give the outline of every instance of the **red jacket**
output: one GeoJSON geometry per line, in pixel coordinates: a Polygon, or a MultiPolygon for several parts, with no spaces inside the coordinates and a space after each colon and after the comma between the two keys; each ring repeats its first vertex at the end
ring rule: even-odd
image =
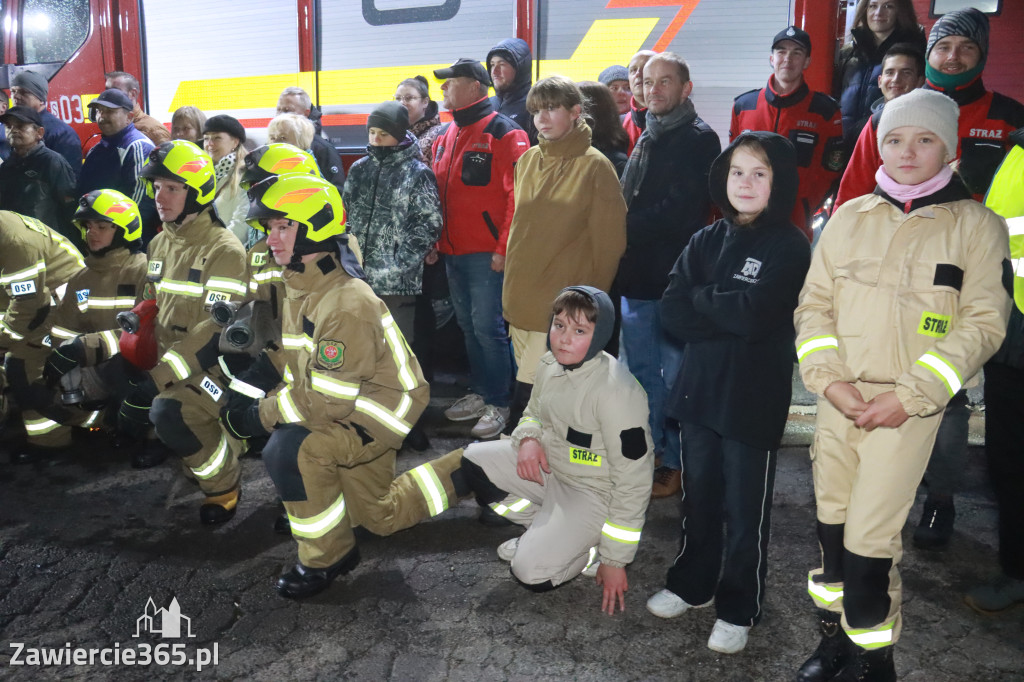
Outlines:
{"type": "Polygon", "coordinates": [[[646,127],[646,115],[647,109],[638,107],[635,98],[631,97],[630,104],[630,110],[626,115],[623,121],[623,126],[627,133],[629,140],[627,155],[630,155],[637,141],[646,127]]]}
{"type": "Polygon", "coordinates": [[[437,247],[440,252],[450,255],[460,255],[487,252],[505,255],[509,229],[514,209],[514,163],[531,146],[526,132],[504,115],[494,112],[490,100],[483,98],[473,104],[453,112],[453,120],[433,143],[433,169],[437,182],[444,224],[437,247]]]}
{"type": "MultiPolygon", "coordinates": [[[[1000,163],[1013,145],[1009,138],[1010,133],[1024,125],[1024,105],[997,93],[985,90],[980,77],[960,90],[949,94],[959,106],[957,158],[960,162],[958,170],[965,184],[975,200],[981,202],[1000,163]]],[[[835,208],[852,199],[872,192],[876,186],[875,173],[882,164],[877,138],[877,129],[883,109],[878,109],[861,131],[848,166],[842,178],[835,208]]]]}
{"type": "Polygon", "coordinates": [[[783,96],[776,93],[772,86],[774,79],[773,75],[764,89],[747,91],[734,100],[730,130],[730,142],[745,131],[771,131],[787,137],[797,149],[799,185],[796,204],[791,215],[792,222],[811,238],[811,219],[840,175],[845,159],[840,108],[832,98],[822,93],[810,91],[806,83],[802,83],[793,93],[783,96]]]}

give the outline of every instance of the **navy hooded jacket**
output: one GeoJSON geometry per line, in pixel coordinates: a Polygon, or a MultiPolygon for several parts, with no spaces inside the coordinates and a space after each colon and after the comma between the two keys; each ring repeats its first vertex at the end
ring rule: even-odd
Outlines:
{"type": "Polygon", "coordinates": [[[666,333],[686,344],[682,367],[666,406],[667,414],[676,419],[704,426],[727,438],[758,449],[777,449],[782,438],[790,404],[795,335],[793,315],[810,261],[810,244],[789,217],[796,199],[798,182],[796,148],[785,138],[770,132],[749,132],[741,135],[713,162],[709,177],[710,195],[725,217],[697,232],[677,260],[661,303],[661,320],[666,333]],[[727,199],[726,186],[732,152],[740,142],[755,137],[766,151],[774,174],[769,205],[752,224],[735,225],[736,212],[727,199]]]}
{"type": "Polygon", "coordinates": [[[532,55],[528,45],[523,39],[511,38],[502,41],[489,51],[486,61],[489,73],[492,56],[498,56],[512,65],[516,72],[512,87],[503,93],[498,92],[490,98],[495,111],[510,118],[527,133],[531,146],[536,146],[538,139],[538,134],[533,122],[533,118],[526,109],[527,96],[532,85],[532,55]]]}

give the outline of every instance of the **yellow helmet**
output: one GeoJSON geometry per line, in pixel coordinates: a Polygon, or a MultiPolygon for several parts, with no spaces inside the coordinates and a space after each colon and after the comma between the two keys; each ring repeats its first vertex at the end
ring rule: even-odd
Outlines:
{"type": "Polygon", "coordinates": [[[321,178],[302,173],[291,173],[277,176],[271,176],[253,186],[249,191],[250,203],[247,220],[255,229],[266,230],[260,221],[280,217],[297,222],[300,226],[297,232],[294,252],[296,256],[335,250],[334,238],[345,234],[345,213],[340,193],[336,186],[321,178]]]}
{"type": "Polygon", "coordinates": [[[193,143],[185,140],[173,140],[159,145],[150,152],[149,159],[138,175],[148,181],[147,194],[154,197],[153,180],[160,178],[168,179],[185,184],[188,189],[188,198],[183,215],[197,212],[212,202],[216,193],[216,180],[213,161],[209,155],[193,143]]]}
{"type": "Polygon", "coordinates": [[[141,216],[137,205],[132,199],[118,191],[110,189],[100,189],[88,193],[79,199],[79,205],[72,220],[81,232],[83,240],[87,239],[85,221],[90,220],[99,220],[111,222],[119,228],[115,237],[114,245],[141,245],[142,229],[141,216]]]}
{"type": "Polygon", "coordinates": [[[244,158],[245,168],[240,184],[243,189],[247,190],[252,186],[271,176],[289,173],[303,173],[318,177],[323,177],[312,154],[287,143],[272,143],[256,148],[244,158]]]}

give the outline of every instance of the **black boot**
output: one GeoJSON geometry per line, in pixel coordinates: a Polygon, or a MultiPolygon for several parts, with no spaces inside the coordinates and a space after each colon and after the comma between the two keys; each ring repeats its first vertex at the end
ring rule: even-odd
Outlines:
{"type": "Polygon", "coordinates": [[[839,674],[832,678],[833,682],[896,682],[897,678],[893,658],[893,646],[886,646],[878,649],[868,650],[857,647],[853,659],[843,667],[839,674]]]}
{"type": "Polygon", "coordinates": [[[360,558],[358,547],[354,548],[340,560],[331,566],[320,569],[307,567],[298,562],[289,572],[283,574],[277,579],[275,587],[279,594],[284,597],[294,599],[300,599],[312,596],[326,589],[337,576],[347,574],[358,565],[360,558]]]}
{"type": "Polygon", "coordinates": [[[422,452],[430,448],[430,442],[424,430],[421,425],[422,420],[416,423],[410,430],[406,437],[403,445],[409,447],[418,452],[422,452]]]}
{"type": "Polygon", "coordinates": [[[510,405],[510,411],[504,432],[507,435],[511,435],[521,419],[532,394],[533,384],[516,381],[510,405]]]}
{"type": "Polygon", "coordinates": [[[929,496],[925,501],[923,513],[919,523],[913,535],[913,545],[919,549],[936,550],[942,550],[947,547],[952,537],[955,517],[955,508],[952,499],[940,501],[929,496]]]}
{"type": "Polygon", "coordinates": [[[853,657],[857,648],[849,639],[840,624],[841,614],[823,610],[819,610],[822,637],[816,650],[804,663],[799,670],[796,678],[797,682],[824,682],[832,679],[853,657]]]}

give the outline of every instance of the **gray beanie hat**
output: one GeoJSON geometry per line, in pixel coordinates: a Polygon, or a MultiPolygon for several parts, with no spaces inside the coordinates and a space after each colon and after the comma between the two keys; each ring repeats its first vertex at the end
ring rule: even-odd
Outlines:
{"type": "Polygon", "coordinates": [[[940,17],[932,27],[927,40],[926,55],[927,59],[936,43],[941,39],[951,36],[960,36],[968,38],[978,45],[982,53],[982,66],[987,58],[989,49],[989,19],[983,12],[974,8],[968,8],[947,13],[940,17]]]}
{"type": "Polygon", "coordinates": [[[881,154],[885,138],[892,130],[906,126],[913,126],[923,128],[932,132],[944,143],[946,152],[944,160],[947,162],[955,158],[958,140],[958,122],[959,108],[953,100],[940,92],[922,89],[917,89],[885,103],[879,123],[877,133],[878,148],[881,154]]]}
{"type": "Polygon", "coordinates": [[[379,105],[368,115],[367,128],[376,127],[384,130],[400,141],[404,139],[409,126],[408,110],[396,101],[389,101],[379,105]]]}
{"type": "Polygon", "coordinates": [[[612,65],[603,70],[598,77],[598,81],[606,86],[610,86],[611,83],[618,80],[628,81],[629,80],[627,67],[619,65],[612,65]]]}
{"type": "Polygon", "coordinates": [[[48,82],[45,77],[35,72],[26,70],[19,72],[14,76],[11,85],[27,90],[41,100],[45,102],[48,95],[48,82]]]}

